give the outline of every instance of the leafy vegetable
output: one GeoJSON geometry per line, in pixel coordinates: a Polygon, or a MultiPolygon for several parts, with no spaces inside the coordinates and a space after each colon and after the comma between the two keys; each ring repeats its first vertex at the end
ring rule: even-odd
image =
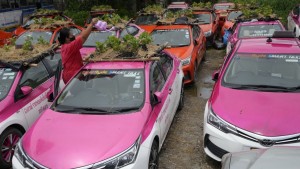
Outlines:
{"type": "Polygon", "coordinates": [[[41,35],[37,40],[37,44],[45,45],[49,45],[49,42],[45,40],[41,35]]]}
{"type": "Polygon", "coordinates": [[[33,37],[27,36],[27,38],[26,38],[24,43],[22,47],[23,50],[28,51],[29,51],[33,49],[32,44],[33,37]]]}
{"type": "Polygon", "coordinates": [[[150,5],[143,9],[144,12],[150,14],[163,14],[164,10],[164,9],[161,5],[155,4],[151,5],[150,5]]]}

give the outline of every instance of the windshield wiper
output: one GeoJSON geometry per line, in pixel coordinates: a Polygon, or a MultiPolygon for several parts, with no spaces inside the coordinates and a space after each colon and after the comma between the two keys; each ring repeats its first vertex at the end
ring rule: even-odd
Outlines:
{"type": "Polygon", "coordinates": [[[106,109],[95,108],[89,107],[75,107],[70,106],[62,108],[56,107],[54,109],[55,111],[64,112],[79,112],[86,111],[91,112],[89,111],[99,112],[103,112],[104,114],[111,113],[106,109]]]}
{"type": "Polygon", "coordinates": [[[130,107],[132,108],[129,108],[117,109],[113,111],[122,112],[126,112],[130,111],[137,110],[140,108],[138,107],[130,107]]]}
{"type": "Polygon", "coordinates": [[[232,86],[231,88],[236,89],[255,89],[259,90],[260,89],[266,90],[270,91],[268,90],[275,91],[273,90],[278,91],[286,91],[286,92],[290,91],[290,89],[286,87],[281,86],[265,85],[240,85],[236,86],[232,86]]]}
{"type": "Polygon", "coordinates": [[[173,45],[170,47],[182,47],[187,46],[189,45],[173,45]]]}

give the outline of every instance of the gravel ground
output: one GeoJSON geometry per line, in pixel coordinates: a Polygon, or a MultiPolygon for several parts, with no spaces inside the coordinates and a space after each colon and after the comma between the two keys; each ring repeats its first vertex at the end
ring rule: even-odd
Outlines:
{"type": "Polygon", "coordinates": [[[185,88],[185,105],[183,109],[176,114],[164,144],[160,153],[159,166],[160,169],[217,169],[221,168],[221,164],[206,156],[203,147],[203,116],[205,105],[210,95],[214,83],[211,79],[211,76],[214,71],[218,69],[222,62],[226,52],[222,50],[208,49],[205,61],[203,61],[198,70],[199,76],[196,83],[185,88]]]}

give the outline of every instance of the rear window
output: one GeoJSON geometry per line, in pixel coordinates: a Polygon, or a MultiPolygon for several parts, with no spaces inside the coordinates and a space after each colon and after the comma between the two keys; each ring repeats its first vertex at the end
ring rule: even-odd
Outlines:
{"type": "Polygon", "coordinates": [[[271,25],[271,24],[269,25],[260,25],[242,26],[240,27],[238,37],[241,38],[245,38],[262,37],[267,37],[272,36],[275,31],[279,31],[282,30],[281,26],[277,24],[275,25],[271,25]]]}
{"type": "Polygon", "coordinates": [[[197,19],[198,22],[200,22],[200,24],[210,24],[211,22],[211,14],[193,14],[193,18],[197,19]]]}
{"type": "Polygon", "coordinates": [[[33,44],[36,44],[38,41],[38,39],[42,39],[41,38],[47,42],[49,42],[49,44],[53,33],[49,31],[28,31],[24,33],[16,40],[16,45],[23,45],[26,39],[29,38],[33,40],[31,40],[33,44]]]}
{"type": "Polygon", "coordinates": [[[150,25],[154,23],[158,20],[158,17],[154,15],[140,15],[142,16],[138,16],[136,19],[135,24],[140,25],[150,25]]]}

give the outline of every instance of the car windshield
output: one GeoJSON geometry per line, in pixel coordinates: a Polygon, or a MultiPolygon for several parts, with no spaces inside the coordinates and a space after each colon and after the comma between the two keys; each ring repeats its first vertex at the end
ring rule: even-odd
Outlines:
{"type": "Polygon", "coordinates": [[[168,7],[167,12],[171,12],[175,13],[179,11],[185,10],[187,9],[181,8],[169,8],[168,7]]]}
{"type": "Polygon", "coordinates": [[[137,17],[135,23],[135,24],[140,25],[150,25],[155,23],[158,19],[159,18],[155,15],[141,15],[137,17]]]}
{"type": "Polygon", "coordinates": [[[159,45],[166,44],[164,43],[168,42],[168,46],[175,47],[189,46],[190,44],[190,37],[189,30],[187,29],[163,29],[159,30],[154,30],[151,35],[153,39],[153,43],[159,45]]]}
{"type": "Polygon", "coordinates": [[[282,30],[281,26],[277,24],[276,25],[272,24],[273,25],[269,24],[270,25],[265,24],[267,25],[244,25],[240,27],[239,31],[238,38],[245,38],[262,37],[267,37],[272,36],[275,31],[277,31],[282,30]]]}
{"type": "Polygon", "coordinates": [[[12,70],[11,68],[6,68],[0,67],[0,101],[4,99],[7,95],[9,92],[12,85],[17,74],[17,72],[12,70]]]}
{"type": "Polygon", "coordinates": [[[103,113],[107,114],[127,112],[129,111],[138,110],[143,106],[145,96],[145,92],[144,71],[140,69],[120,70],[87,70],[83,69],[75,76],[61,94],[56,101],[53,108],[55,111],[59,111],[63,112],[66,111],[75,113],[76,112],[91,114],[101,114],[103,113]]]}
{"type": "Polygon", "coordinates": [[[259,86],[274,86],[288,88],[300,87],[300,54],[236,54],[232,59],[229,65],[223,78],[223,81],[226,86],[233,87],[242,86],[246,85],[259,86]]]}
{"type": "Polygon", "coordinates": [[[127,26],[122,30],[120,34],[120,38],[124,38],[127,34],[134,36],[136,36],[139,32],[140,31],[137,27],[129,25],[127,26]]]}
{"type": "Polygon", "coordinates": [[[22,35],[18,37],[15,43],[17,46],[22,45],[23,45],[26,39],[29,38],[33,44],[36,44],[40,39],[44,39],[43,40],[50,43],[51,38],[53,33],[49,31],[28,31],[22,34],[22,35]]]}
{"type": "Polygon", "coordinates": [[[96,31],[91,33],[86,41],[83,45],[85,47],[96,47],[96,42],[102,42],[102,43],[106,41],[109,36],[116,36],[116,32],[114,31],[106,31],[104,32],[96,31]]]}
{"type": "Polygon", "coordinates": [[[234,11],[230,12],[227,19],[228,21],[235,20],[244,13],[240,12],[242,11],[234,11]]]}
{"type": "Polygon", "coordinates": [[[216,5],[215,7],[214,5],[214,10],[226,10],[230,8],[230,5],[216,5]]]}
{"type": "Polygon", "coordinates": [[[210,24],[211,22],[211,15],[209,14],[193,14],[193,18],[198,19],[196,20],[200,22],[200,24],[210,24]]]}

